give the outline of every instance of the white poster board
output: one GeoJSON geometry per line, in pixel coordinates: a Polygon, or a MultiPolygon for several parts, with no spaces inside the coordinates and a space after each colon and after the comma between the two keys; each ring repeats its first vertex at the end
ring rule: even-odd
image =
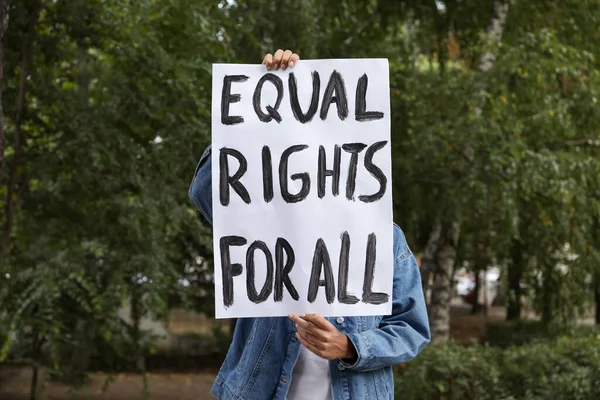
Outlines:
{"type": "Polygon", "coordinates": [[[216,318],[284,316],[291,312],[297,313],[312,312],[328,316],[389,315],[391,311],[393,276],[393,234],[391,173],[389,70],[387,59],[338,59],[334,60],[301,60],[291,69],[269,72],[264,65],[213,64],[212,120],[212,171],[216,318]]]}

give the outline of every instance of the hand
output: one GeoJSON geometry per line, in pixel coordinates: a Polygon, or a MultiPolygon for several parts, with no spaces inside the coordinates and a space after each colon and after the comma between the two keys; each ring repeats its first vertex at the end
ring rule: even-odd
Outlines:
{"type": "Polygon", "coordinates": [[[268,54],[263,58],[262,64],[266,65],[268,71],[274,70],[275,71],[279,69],[285,70],[289,66],[291,69],[299,59],[299,55],[289,50],[278,49],[274,55],[268,54]]]}
{"type": "Polygon", "coordinates": [[[296,336],[302,345],[318,356],[325,359],[331,360],[343,358],[353,359],[357,357],[356,349],[348,337],[348,336],[340,332],[334,325],[318,314],[303,314],[299,317],[293,314],[289,314],[289,318],[296,324],[297,330],[296,336]]]}

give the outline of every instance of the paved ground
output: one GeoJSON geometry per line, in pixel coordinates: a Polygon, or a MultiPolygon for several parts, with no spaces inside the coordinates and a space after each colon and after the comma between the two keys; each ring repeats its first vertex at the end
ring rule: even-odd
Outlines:
{"type": "MultiPolygon", "coordinates": [[[[110,385],[107,391],[103,393],[102,389],[107,377],[102,374],[91,374],[91,383],[81,390],[76,391],[64,385],[53,383],[46,388],[46,400],[87,400],[91,399],[104,400],[129,400],[142,399],[143,381],[139,376],[127,374],[116,375],[114,382],[110,385]]],[[[171,400],[200,400],[213,398],[208,394],[214,378],[213,373],[169,374],[149,374],[148,378],[150,399],[171,400]]],[[[0,400],[29,400],[29,384],[32,374],[26,369],[6,371],[0,372],[0,400]]]]}

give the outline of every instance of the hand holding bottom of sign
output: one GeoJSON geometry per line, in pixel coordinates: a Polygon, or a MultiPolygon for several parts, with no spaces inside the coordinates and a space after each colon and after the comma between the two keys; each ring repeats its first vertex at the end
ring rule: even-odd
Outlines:
{"type": "Polygon", "coordinates": [[[270,53],[266,54],[262,62],[266,66],[269,71],[273,70],[277,70],[280,68],[284,71],[289,65],[290,69],[299,59],[299,54],[294,53],[290,50],[286,50],[278,49],[273,56],[270,53]]]}
{"type": "Polygon", "coordinates": [[[339,359],[353,359],[357,358],[357,353],[355,348],[348,336],[340,332],[336,327],[323,317],[317,314],[303,314],[299,317],[294,314],[289,314],[289,318],[296,324],[297,330],[296,336],[302,345],[303,345],[312,352],[322,358],[330,360],[339,359]]]}

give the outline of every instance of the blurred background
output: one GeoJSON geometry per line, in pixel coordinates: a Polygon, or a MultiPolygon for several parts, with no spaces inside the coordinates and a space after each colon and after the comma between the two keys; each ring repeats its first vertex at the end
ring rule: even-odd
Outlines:
{"type": "Polygon", "coordinates": [[[600,399],[600,273],[600,2],[596,0],[227,0],[0,0],[1,68],[0,168],[0,399],[205,399],[226,351],[235,321],[214,320],[212,237],[210,229],[186,197],[198,159],[210,140],[211,63],[260,63],[265,53],[288,48],[308,58],[387,57],[390,63],[395,221],[402,227],[420,263],[434,340],[415,361],[395,368],[398,399],[600,399]]]}

